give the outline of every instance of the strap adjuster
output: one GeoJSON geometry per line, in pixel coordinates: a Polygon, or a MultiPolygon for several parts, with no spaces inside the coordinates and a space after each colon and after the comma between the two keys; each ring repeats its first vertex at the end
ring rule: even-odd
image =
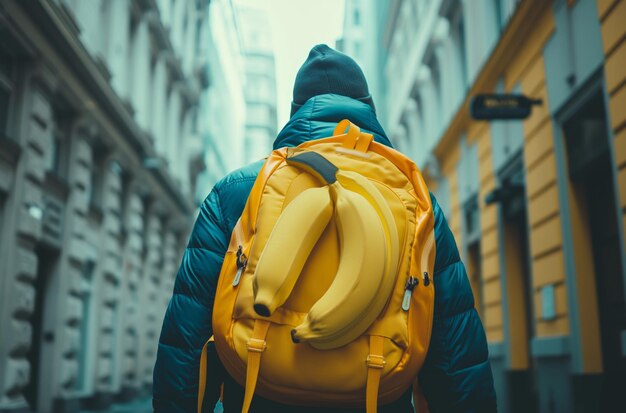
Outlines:
{"type": "Polygon", "coordinates": [[[375,355],[368,355],[367,360],[366,358],[366,363],[369,368],[378,369],[383,369],[386,364],[386,360],[383,356],[375,355]]]}
{"type": "Polygon", "coordinates": [[[266,349],[267,345],[265,340],[253,338],[250,338],[247,343],[247,347],[248,351],[260,353],[264,352],[266,349]]]}

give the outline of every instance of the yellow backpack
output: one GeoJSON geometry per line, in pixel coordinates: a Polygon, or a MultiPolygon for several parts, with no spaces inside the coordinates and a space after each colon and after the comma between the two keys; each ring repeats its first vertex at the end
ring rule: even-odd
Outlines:
{"type": "MultiPolygon", "coordinates": [[[[375,413],[378,403],[385,404],[397,400],[412,384],[417,390],[417,375],[424,361],[430,339],[434,302],[434,286],[432,279],[435,258],[434,219],[429,192],[416,165],[399,152],[373,141],[373,137],[345,119],[337,125],[333,137],[304,143],[297,147],[277,149],[267,159],[255,182],[242,215],[234,228],[219,278],[213,314],[213,331],[216,350],[227,372],[245,388],[243,412],[247,413],[254,393],[283,404],[340,407],[366,407],[368,413],[375,413]]],[[[206,377],[206,344],[201,361],[198,409],[200,413],[206,377]]]]}

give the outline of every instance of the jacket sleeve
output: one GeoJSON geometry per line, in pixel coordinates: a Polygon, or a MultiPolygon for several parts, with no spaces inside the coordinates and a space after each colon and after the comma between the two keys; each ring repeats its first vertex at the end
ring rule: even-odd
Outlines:
{"type": "Polygon", "coordinates": [[[173,294],[166,311],[158,346],[157,358],[154,370],[153,405],[155,413],[187,413],[196,411],[199,361],[202,347],[212,334],[212,311],[218,278],[230,236],[220,203],[219,191],[217,185],[202,204],[177,274],[173,294]]]}
{"type": "Polygon", "coordinates": [[[425,363],[419,375],[419,380],[431,413],[448,412],[496,412],[496,401],[491,368],[489,363],[486,336],[480,319],[474,305],[474,299],[465,268],[460,258],[456,244],[442,211],[435,198],[431,194],[435,218],[436,255],[434,280],[435,292],[435,306],[431,340],[425,363]]]}

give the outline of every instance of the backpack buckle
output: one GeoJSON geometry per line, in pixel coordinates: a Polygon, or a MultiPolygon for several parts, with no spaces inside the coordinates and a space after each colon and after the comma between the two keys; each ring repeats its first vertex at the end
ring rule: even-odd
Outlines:
{"type": "Polygon", "coordinates": [[[247,347],[248,351],[261,353],[265,351],[267,346],[266,341],[261,339],[251,338],[250,338],[247,343],[247,347]]]}
{"type": "Polygon", "coordinates": [[[366,363],[369,368],[378,369],[383,369],[386,364],[386,360],[383,356],[375,355],[368,355],[367,360],[366,358],[366,363]]]}

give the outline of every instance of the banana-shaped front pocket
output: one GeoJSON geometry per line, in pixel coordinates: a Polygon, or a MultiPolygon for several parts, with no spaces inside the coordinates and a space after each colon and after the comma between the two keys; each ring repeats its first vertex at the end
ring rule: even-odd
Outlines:
{"type": "Polygon", "coordinates": [[[293,201],[289,203],[278,219],[261,254],[253,280],[254,304],[254,311],[261,316],[268,317],[287,300],[310,253],[331,219],[333,210],[328,187],[308,189],[299,194],[293,201]]]}
{"type": "Polygon", "coordinates": [[[287,300],[312,249],[333,215],[337,226],[340,253],[339,266],[333,282],[323,296],[312,306],[303,323],[293,329],[292,338],[294,342],[307,342],[317,349],[331,349],[343,346],[363,334],[383,309],[395,285],[399,255],[398,235],[392,212],[377,188],[366,178],[355,172],[340,171],[320,154],[307,152],[288,159],[288,163],[313,174],[326,184],[320,188],[307,189],[297,196],[285,209],[276,223],[260,258],[254,277],[254,310],[261,316],[269,316],[287,300]]]}
{"type": "Polygon", "coordinates": [[[339,235],[340,257],[339,265],[335,279],[327,291],[311,308],[304,322],[291,332],[294,342],[306,341],[318,349],[330,349],[342,346],[352,341],[363,333],[378,314],[371,315],[373,311],[367,311],[374,302],[379,290],[386,263],[386,249],[383,225],[375,209],[361,194],[345,189],[338,181],[330,186],[335,206],[335,217],[339,235]]]}

